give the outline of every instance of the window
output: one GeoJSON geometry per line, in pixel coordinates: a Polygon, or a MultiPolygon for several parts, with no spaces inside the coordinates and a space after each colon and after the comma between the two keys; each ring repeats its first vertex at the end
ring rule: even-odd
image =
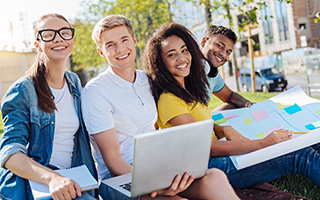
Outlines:
{"type": "Polygon", "coordinates": [[[265,38],[265,42],[266,44],[270,44],[274,43],[273,37],[273,33],[271,17],[270,4],[270,2],[266,2],[266,6],[263,6],[261,10],[261,14],[262,22],[265,38]]]}
{"type": "Polygon", "coordinates": [[[287,12],[286,1],[281,2],[277,0],[275,0],[276,12],[276,17],[278,25],[279,33],[279,37],[280,41],[284,41],[289,39],[288,28],[287,12]]]}

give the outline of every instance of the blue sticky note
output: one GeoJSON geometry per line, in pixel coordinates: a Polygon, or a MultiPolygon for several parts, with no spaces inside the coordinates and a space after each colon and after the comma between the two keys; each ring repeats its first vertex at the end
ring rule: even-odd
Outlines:
{"type": "Polygon", "coordinates": [[[212,118],[215,122],[216,121],[224,118],[224,117],[220,112],[219,114],[213,115],[212,118]]]}
{"type": "Polygon", "coordinates": [[[284,109],[287,113],[291,115],[292,114],[296,113],[302,110],[297,104],[294,104],[294,105],[284,108],[284,109]]]}
{"type": "Polygon", "coordinates": [[[316,129],[314,125],[312,124],[309,124],[307,125],[304,126],[309,130],[312,130],[316,129]]]}

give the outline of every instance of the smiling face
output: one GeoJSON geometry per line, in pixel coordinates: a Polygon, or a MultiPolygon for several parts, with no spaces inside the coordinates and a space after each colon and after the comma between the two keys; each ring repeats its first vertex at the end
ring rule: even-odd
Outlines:
{"type": "MultiPolygon", "coordinates": [[[[43,53],[44,59],[46,61],[53,61],[57,62],[61,61],[65,62],[72,53],[74,45],[74,38],[70,40],[65,40],[61,38],[59,34],[57,34],[53,40],[49,42],[45,42],[40,39],[39,35],[36,42],[35,40],[35,45],[38,50],[43,53]]],[[[62,28],[70,28],[70,26],[67,22],[60,18],[52,16],[46,18],[39,23],[37,27],[39,31],[46,29],[49,29],[58,30],[62,28]]]]}
{"type": "Polygon", "coordinates": [[[203,54],[215,67],[219,67],[225,64],[230,58],[229,58],[232,52],[234,45],[233,41],[231,40],[227,37],[221,34],[216,34],[210,37],[211,38],[204,37],[201,42],[200,48],[203,54]]]}
{"type": "Polygon", "coordinates": [[[101,56],[105,57],[110,65],[114,71],[126,69],[128,68],[133,69],[135,64],[136,52],[136,38],[130,34],[126,26],[118,26],[107,30],[102,33],[100,37],[101,41],[101,47],[102,48],[98,47],[98,51],[101,56]]]}
{"type": "Polygon", "coordinates": [[[174,35],[167,38],[162,42],[161,49],[161,56],[163,61],[165,65],[168,70],[179,83],[183,86],[184,86],[184,78],[189,75],[192,58],[192,57],[185,43],[180,37],[174,35]]]}

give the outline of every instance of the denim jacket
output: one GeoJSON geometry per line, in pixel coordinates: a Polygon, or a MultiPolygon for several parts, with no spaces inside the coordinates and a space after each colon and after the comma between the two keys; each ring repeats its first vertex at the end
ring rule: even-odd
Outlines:
{"type": "MultiPolygon", "coordinates": [[[[54,112],[50,113],[46,113],[39,108],[37,96],[34,85],[30,77],[25,77],[16,81],[8,90],[2,102],[1,108],[4,125],[4,132],[0,140],[0,199],[11,199],[18,200],[33,199],[28,180],[22,178],[17,176],[10,171],[4,168],[4,164],[11,155],[20,152],[25,154],[37,162],[45,166],[48,166],[52,152],[55,126],[55,116],[54,112]]],[[[89,138],[82,117],[80,101],[81,84],[78,76],[71,72],[66,71],[65,76],[71,93],[74,99],[74,103],[78,116],[80,122],[80,126],[74,138],[74,144],[71,167],[85,164],[94,177],[97,178],[97,174],[91,152],[89,138]]]]}

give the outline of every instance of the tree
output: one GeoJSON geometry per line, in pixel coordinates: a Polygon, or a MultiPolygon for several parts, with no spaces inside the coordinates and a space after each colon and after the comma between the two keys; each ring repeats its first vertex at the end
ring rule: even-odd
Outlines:
{"type": "MultiPolygon", "coordinates": [[[[266,0],[244,0],[234,1],[230,2],[229,0],[190,0],[185,1],[192,1],[195,5],[200,6],[198,5],[203,5],[205,9],[205,18],[208,28],[211,24],[212,20],[212,12],[219,15],[223,15],[223,17],[228,19],[229,24],[228,24],[231,29],[233,26],[233,17],[230,11],[233,10],[237,10],[239,15],[242,16],[237,26],[239,31],[243,31],[243,27],[250,24],[258,24],[257,10],[261,10],[262,6],[266,6],[266,0]]],[[[233,71],[235,75],[236,88],[238,92],[240,90],[237,74],[238,70],[237,61],[236,63],[235,52],[232,55],[232,61],[233,71]]],[[[277,0],[281,2],[285,1],[290,4],[291,0],[277,0]]]]}
{"type": "Polygon", "coordinates": [[[95,3],[89,2],[88,1],[83,12],[79,18],[75,22],[76,31],[77,33],[73,60],[78,66],[82,66],[84,68],[100,66],[105,60],[100,58],[100,57],[96,51],[96,46],[91,38],[92,29],[98,20],[110,14],[120,14],[126,16],[131,20],[137,40],[137,68],[141,68],[141,57],[146,41],[151,33],[159,26],[164,23],[168,23],[170,20],[172,15],[170,12],[170,4],[168,1],[154,0],[119,0],[113,1],[99,0],[95,3]]]}
{"type": "Polygon", "coordinates": [[[316,22],[314,23],[319,23],[320,21],[320,12],[316,13],[314,21],[316,22]]]}

